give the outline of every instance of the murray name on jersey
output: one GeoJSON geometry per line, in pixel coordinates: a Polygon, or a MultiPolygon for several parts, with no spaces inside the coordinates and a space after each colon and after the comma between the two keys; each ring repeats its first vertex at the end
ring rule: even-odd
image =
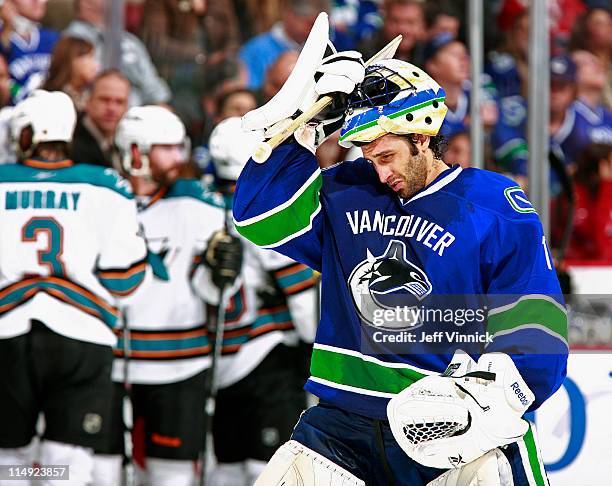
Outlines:
{"type": "Polygon", "coordinates": [[[26,160],[21,163],[5,165],[0,167],[0,236],[0,337],[16,336],[28,332],[31,319],[38,319],[56,332],[67,337],[100,344],[113,345],[116,341],[114,331],[121,321],[116,299],[129,299],[142,284],[148,272],[146,243],[138,233],[135,202],[128,183],[113,170],[81,164],[74,166],[71,160],[57,161],[26,160]]]}
{"type": "Polygon", "coordinates": [[[6,191],[5,210],[30,209],[48,209],[69,210],[76,211],[81,193],[73,191],[61,191],[57,192],[52,190],[40,191],[42,190],[28,190],[24,191],[6,191]]]}

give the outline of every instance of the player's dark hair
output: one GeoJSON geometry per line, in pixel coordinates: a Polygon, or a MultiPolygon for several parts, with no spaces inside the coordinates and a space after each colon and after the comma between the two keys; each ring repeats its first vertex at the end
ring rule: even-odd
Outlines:
{"type": "MultiPolygon", "coordinates": [[[[435,159],[442,159],[445,151],[447,147],[447,140],[442,134],[438,134],[434,136],[430,136],[429,149],[431,149],[433,153],[435,159]]],[[[410,147],[411,155],[415,156],[418,154],[418,150],[412,141],[412,135],[406,135],[404,137],[410,147]]]]}
{"type": "Polygon", "coordinates": [[[447,140],[442,134],[438,134],[438,135],[431,137],[429,147],[432,151],[434,155],[434,158],[438,159],[442,159],[447,147],[447,140]]]}
{"type": "Polygon", "coordinates": [[[69,157],[70,151],[70,143],[63,141],[52,141],[50,142],[42,142],[37,144],[32,154],[33,157],[40,156],[43,151],[51,152],[57,154],[58,158],[65,158],[69,157]]]}

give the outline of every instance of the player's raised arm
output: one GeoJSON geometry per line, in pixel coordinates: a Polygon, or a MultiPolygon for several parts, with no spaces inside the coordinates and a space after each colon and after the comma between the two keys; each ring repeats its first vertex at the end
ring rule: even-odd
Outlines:
{"type": "Polygon", "coordinates": [[[316,269],[321,267],[321,229],[323,221],[319,196],[323,181],[314,153],[319,144],[344,123],[345,98],[363,78],[364,69],[360,54],[356,52],[335,53],[325,58],[304,60],[308,54],[303,51],[291,77],[287,81],[292,90],[283,89],[267,104],[243,117],[243,128],[258,130],[262,138],[268,139],[283,129],[298,114],[309,106],[321,95],[334,94],[334,103],[313,122],[302,126],[289,141],[275,149],[268,160],[262,165],[250,160],[238,180],[234,204],[234,222],[238,231],[248,239],[261,247],[272,248],[316,269]],[[286,113],[287,106],[294,107],[295,111],[286,113]],[[296,72],[300,83],[296,84],[296,72]]]}

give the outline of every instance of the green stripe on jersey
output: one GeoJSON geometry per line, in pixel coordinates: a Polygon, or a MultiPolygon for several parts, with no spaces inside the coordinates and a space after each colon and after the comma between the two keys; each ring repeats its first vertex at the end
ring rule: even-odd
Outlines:
{"type": "Polygon", "coordinates": [[[315,216],[320,209],[319,193],[322,186],[322,178],[319,168],[304,184],[289,201],[261,215],[242,221],[234,221],[238,232],[258,246],[271,248],[280,245],[297,236],[310,227],[315,216]]]}
{"type": "Polygon", "coordinates": [[[536,445],[531,424],[528,430],[523,439],[527,449],[530,468],[532,472],[537,486],[548,486],[548,482],[544,478],[541,468],[539,458],[538,459],[539,452],[536,445]]]}
{"type": "Polygon", "coordinates": [[[344,354],[343,351],[349,352],[338,348],[339,353],[328,349],[321,349],[320,345],[315,345],[311,361],[311,375],[315,378],[319,378],[340,385],[361,389],[357,392],[369,395],[368,391],[396,394],[426,375],[405,365],[394,363],[385,363],[372,359],[365,361],[368,357],[355,352],[350,352],[358,355],[344,354]]]}
{"type": "Polygon", "coordinates": [[[528,153],[527,145],[525,141],[521,139],[512,139],[495,151],[495,157],[500,165],[501,165],[505,168],[513,168],[513,162],[518,158],[523,157],[527,157],[528,153]]]}
{"type": "Polygon", "coordinates": [[[566,342],[568,333],[566,312],[561,307],[561,305],[546,298],[538,298],[529,296],[511,304],[489,312],[487,330],[492,335],[502,332],[510,332],[525,328],[534,327],[542,327],[551,331],[566,342]]]}

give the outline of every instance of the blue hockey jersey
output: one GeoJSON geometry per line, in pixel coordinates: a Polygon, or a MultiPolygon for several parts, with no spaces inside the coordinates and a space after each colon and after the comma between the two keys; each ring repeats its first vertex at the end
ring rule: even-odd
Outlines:
{"type": "Polygon", "coordinates": [[[456,348],[466,349],[477,359],[480,352],[508,352],[536,396],[535,409],[559,387],[565,375],[567,354],[567,322],[563,299],[538,217],[522,190],[506,177],[482,170],[451,167],[409,200],[402,200],[385,185],[381,184],[372,165],[364,159],[341,163],[321,171],[312,153],[293,142],[276,148],[265,165],[249,161],[238,181],[234,204],[234,222],[239,232],[260,246],[273,249],[322,272],[321,318],[316,338],[306,390],[341,408],[371,417],[386,418],[386,404],[392,396],[423,376],[444,372],[456,348]],[[411,310],[440,307],[441,301],[452,315],[450,320],[441,315],[411,323],[406,332],[396,311],[408,302],[411,310]],[[487,341],[469,345],[452,340],[453,330],[459,334],[483,334],[487,341]],[[465,327],[465,309],[486,311],[485,318],[465,327]],[[448,331],[447,339],[424,338],[448,331]],[[386,316],[384,323],[376,322],[376,316],[386,316]]]}
{"type": "Polygon", "coordinates": [[[45,81],[50,65],[52,51],[55,44],[59,39],[59,33],[48,29],[33,28],[30,33],[30,38],[26,40],[14,31],[10,36],[10,44],[8,49],[0,49],[0,52],[6,57],[11,81],[11,95],[14,104],[24,99],[33,91],[41,86],[45,81]]]}
{"type": "MultiPolygon", "coordinates": [[[[566,164],[577,164],[582,151],[591,143],[603,143],[612,144],[612,114],[602,106],[593,109],[578,99],[568,108],[563,123],[550,139],[550,149],[566,164]]],[[[516,174],[526,175],[527,171],[527,112],[528,108],[526,100],[520,96],[513,96],[500,99],[500,118],[492,133],[492,143],[496,160],[501,166],[516,174]]]]}
{"type": "MultiPolygon", "coordinates": [[[[442,125],[440,129],[440,133],[449,139],[459,133],[464,133],[469,131],[470,127],[470,106],[471,108],[470,96],[472,85],[471,81],[467,80],[463,84],[463,89],[457,101],[457,105],[453,109],[449,106],[442,125]]],[[[483,73],[482,76],[483,80],[480,95],[482,103],[497,103],[496,96],[496,92],[491,79],[487,74],[483,73]]]]}

